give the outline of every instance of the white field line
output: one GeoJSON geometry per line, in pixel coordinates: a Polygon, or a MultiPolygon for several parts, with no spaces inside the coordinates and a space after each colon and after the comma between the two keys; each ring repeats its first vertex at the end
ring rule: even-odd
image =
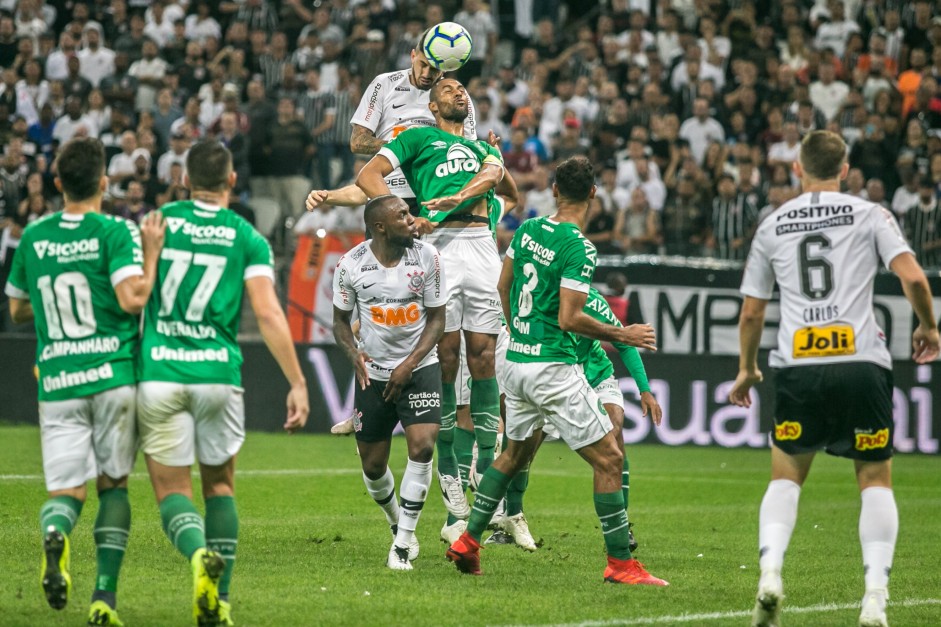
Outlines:
{"type": "MultiPolygon", "coordinates": [[[[325,476],[348,475],[359,475],[363,471],[356,469],[340,468],[336,469],[326,468],[312,468],[310,469],[256,469],[236,470],[236,477],[296,476],[325,476]]],[[[44,478],[42,474],[0,474],[0,481],[38,481],[44,478]]],[[[132,473],[130,477],[136,479],[148,478],[147,473],[132,473]]],[[[192,476],[199,476],[198,472],[194,471],[192,476]]]]}
{"type": "MultiPolygon", "coordinates": [[[[626,627],[638,625],[666,625],[745,618],[751,616],[752,611],[733,611],[651,617],[643,617],[589,621],[574,623],[544,625],[538,627],[626,627]]],[[[812,614],[859,609],[859,602],[838,604],[827,603],[801,607],[784,607],[782,611],[783,615],[812,614]]],[[[889,602],[889,608],[902,607],[941,606],[941,599],[909,599],[889,602]]]]}

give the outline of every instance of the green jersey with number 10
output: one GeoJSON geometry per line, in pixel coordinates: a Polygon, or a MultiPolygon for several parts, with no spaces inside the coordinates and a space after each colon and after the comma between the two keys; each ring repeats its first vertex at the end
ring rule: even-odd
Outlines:
{"type": "Polygon", "coordinates": [[[560,287],[588,293],[597,262],[597,253],[594,246],[574,224],[556,222],[546,216],[525,221],[517,230],[506,255],[513,260],[514,277],[510,297],[510,343],[506,359],[515,362],[559,362],[573,364],[577,363],[577,338],[575,334],[560,330],[558,319],[560,304],[560,287]]]}
{"type": "Polygon", "coordinates": [[[30,301],[35,316],[40,401],[60,401],[92,395],[115,387],[135,384],[134,351],[138,334],[138,318],[121,309],[113,288],[129,277],[143,274],[140,235],[137,225],[121,218],[94,213],[79,214],[57,213],[34,222],[25,230],[15,255],[5,292],[8,296],[30,301]]]}
{"type": "Polygon", "coordinates": [[[274,277],[272,253],[268,242],[245,220],[230,210],[197,201],[181,201],[166,205],[160,209],[166,219],[167,229],[154,290],[146,308],[140,358],[140,380],[240,385],[242,356],[237,342],[244,281],[254,277],[274,277]]]}

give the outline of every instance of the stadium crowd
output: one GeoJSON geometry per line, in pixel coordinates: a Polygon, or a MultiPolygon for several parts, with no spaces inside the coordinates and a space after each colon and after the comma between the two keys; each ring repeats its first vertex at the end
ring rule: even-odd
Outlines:
{"type": "MultiPolygon", "coordinates": [[[[497,237],[504,248],[522,220],[553,211],[551,185],[555,164],[572,155],[587,154],[602,172],[586,232],[604,254],[674,254],[743,260],[760,214],[799,194],[791,167],[804,133],[823,128],[840,132],[849,145],[851,170],[845,184],[848,193],[882,203],[896,214],[922,265],[941,267],[941,7],[930,0],[797,0],[771,1],[613,0],[597,3],[546,1],[430,3],[407,0],[91,0],[0,0],[0,269],[6,267],[24,225],[62,205],[53,184],[56,150],[70,137],[98,136],[106,146],[110,181],[106,210],[136,220],[167,201],[187,197],[182,173],[189,145],[204,137],[216,137],[232,151],[239,180],[234,207],[285,252],[285,231],[301,213],[310,187],[332,188],[350,181],[360,165],[349,149],[349,119],[375,74],[409,67],[409,55],[421,30],[449,18],[464,25],[475,40],[471,61],[457,73],[474,99],[481,139],[492,129],[502,138],[502,156],[521,189],[521,204],[502,220],[497,237]]],[[[339,231],[360,228],[361,217],[327,210],[301,227],[339,231]]]]}

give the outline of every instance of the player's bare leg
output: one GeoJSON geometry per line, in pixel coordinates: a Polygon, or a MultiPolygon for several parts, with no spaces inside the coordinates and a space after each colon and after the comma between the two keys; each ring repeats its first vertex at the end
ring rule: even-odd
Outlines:
{"type": "Polygon", "coordinates": [[[437,440],[438,464],[438,478],[445,505],[451,515],[459,519],[466,519],[470,512],[461,482],[454,447],[456,412],[456,404],[455,381],[458,371],[460,355],[460,331],[446,332],[438,343],[438,356],[442,374],[441,425],[437,440]]]}
{"type": "Polygon", "coordinates": [[[859,531],[865,574],[865,590],[859,622],[860,627],[884,627],[888,625],[885,609],[888,596],[888,584],[898,530],[898,513],[891,484],[891,459],[875,462],[855,461],[855,468],[862,501],[859,522],[859,531]]]}
{"type": "Polygon", "coordinates": [[[761,504],[759,519],[759,556],[760,578],[752,622],[754,627],[773,627],[778,625],[781,605],[784,598],[781,574],[784,558],[797,517],[798,505],[801,487],[807,478],[815,453],[789,455],[773,444],[772,449],[772,477],[761,504]]]}
{"type": "Polygon", "coordinates": [[[171,542],[183,556],[187,558],[192,568],[194,587],[194,615],[199,625],[214,625],[219,623],[220,612],[218,585],[226,566],[222,557],[207,548],[204,520],[192,502],[192,487],[189,466],[170,466],[159,463],[149,455],[144,455],[159,507],[164,530],[171,542]]]}

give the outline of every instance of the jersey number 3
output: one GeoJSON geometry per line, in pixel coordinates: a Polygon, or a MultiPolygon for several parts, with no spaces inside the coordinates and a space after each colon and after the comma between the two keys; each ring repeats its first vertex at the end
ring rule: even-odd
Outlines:
{"type": "Polygon", "coordinates": [[[824,253],[832,248],[830,239],[823,234],[813,234],[803,238],[799,245],[799,257],[801,288],[802,294],[811,300],[822,300],[827,298],[833,290],[833,266],[826,260],[824,253]]]}

